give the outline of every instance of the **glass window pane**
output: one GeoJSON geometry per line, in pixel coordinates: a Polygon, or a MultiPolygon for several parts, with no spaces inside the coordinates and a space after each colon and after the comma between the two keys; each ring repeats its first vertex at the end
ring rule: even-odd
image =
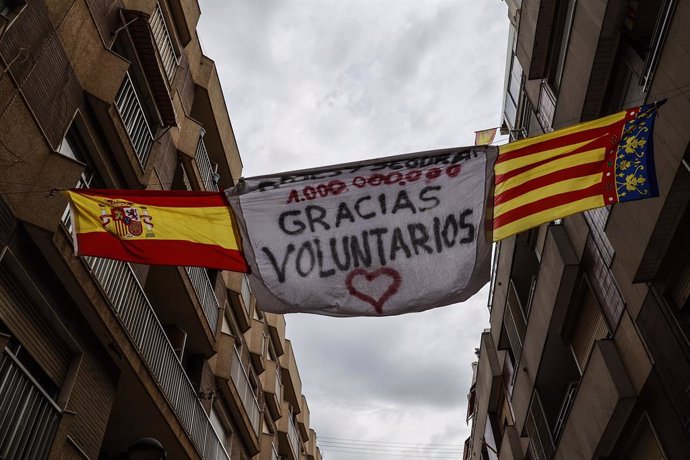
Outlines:
{"type": "Polygon", "coordinates": [[[515,102],[514,102],[509,94],[506,95],[504,113],[507,121],[511,129],[513,129],[515,125],[517,111],[517,107],[515,102]]]}

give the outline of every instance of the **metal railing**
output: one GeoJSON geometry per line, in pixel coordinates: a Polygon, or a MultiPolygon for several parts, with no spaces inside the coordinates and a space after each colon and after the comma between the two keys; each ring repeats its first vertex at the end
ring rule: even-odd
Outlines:
{"type": "Polygon", "coordinates": [[[294,454],[295,458],[298,458],[300,453],[299,444],[300,440],[293,418],[292,408],[287,414],[288,420],[288,439],[294,454]]]}
{"type": "Polygon", "coordinates": [[[199,170],[203,184],[203,188],[208,191],[218,191],[218,186],[216,182],[216,174],[217,166],[210,161],[203,138],[203,132],[197,144],[197,147],[195,155],[195,161],[199,170]]]}
{"type": "Polygon", "coordinates": [[[215,459],[230,460],[223,444],[216,433],[189,379],[153,310],[151,305],[129,264],[114,260],[89,257],[84,257],[85,262],[106,295],[113,310],[177,415],[183,427],[203,459],[215,459]]]}
{"type": "Polygon", "coordinates": [[[533,460],[550,460],[554,457],[555,451],[555,444],[544,413],[540,398],[536,390],[535,390],[527,416],[526,425],[526,430],[529,437],[529,447],[533,460]]]}
{"type": "Polygon", "coordinates": [[[275,383],[275,393],[274,393],[278,401],[278,402],[282,401],[282,383],[280,375],[281,371],[281,369],[279,364],[276,360],[275,365],[276,370],[275,383]]]}
{"type": "Polygon", "coordinates": [[[145,167],[154,139],[154,135],[143,107],[140,101],[133,83],[128,72],[115,99],[115,105],[124,124],[138,159],[141,165],[145,167]]]}
{"type": "Polygon", "coordinates": [[[518,298],[514,283],[511,278],[509,285],[507,302],[504,314],[504,322],[516,365],[519,363],[524,339],[526,331],[526,319],[518,298]]]}
{"type": "Polygon", "coordinates": [[[556,421],[553,432],[553,438],[556,442],[560,437],[571,408],[574,402],[576,393],[579,386],[579,381],[574,381],[569,384],[556,421]]]}
{"type": "Polygon", "coordinates": [[[553,125],[552,127],[555,112],[556,102],[556,98],[549,84],[546,80],[543,80],[541,84],[538,103],[537,117],[544,131],[549,132],[553,131],[553,125]]]}
{"type": "Polygon", "coordinates": [[[653,76],[660,58],[662,48],[669,31],[671,22],[676,5],[677,0],[665,0],[660,8],[660,12],[653,34],[652,39],[649,45],[649,50],[646,57],[642,74],[640,77],[639,85],[643,86],[643,90],[645,93],[649,90],[653,76]]]}
{"type": "Polygon", "coordinates": [[[0,354],[0,458],[5,459],[30,460],[47,458],[62,415],[60,409],[9,351],[5,348],[4,353],[0,354]]]}
{"type": "Polygon", "coordinates": [[[493,243],[493,255],[492,266],[490,274],[490,283],[488,300],[487,305],[489,311],[491,312],[492,308],[493,301],[494,295],[494,291],[496,287],[496,279],[498,267],[498,263],[500,254],[501,242],[493,243]]]}
{"type": "Polygon", "coordinates": [[[156,7],[149,21],[150,28],[156,44],[163,67],[169,81],[173,80],[175,70],[179,63],[179,59],[174,47],[159,3],[156,7]]]}
{"type": "Polygon", "coordinates": [[[189,277],[197,297],[201,305],[211,330],[215,333],[218,322],[220,307],[206,269],[199,267],[187,266],[185,269],[189,277]]]}
{"type": "Polygon", "coordinates": [[[231,378],[238,392],[251,423],[252,427],[257,435],[259,434],[260,413],[257,398],[251,385],[247,374],[241,361],[238,351],[234,347],[234,358],[231,364],[231,378]]]}
{"type": "Polygon", "coordinates": [[[241,295],[243,304],[248,315],[251,317],[251,291],[247,275],[243,275],[241,287],[241,295]]]}
{"type": "Polygon", "coordinates": [[[271,460],[279,460],[280,457],[279,456],[277,449],[275,445],[275,442],[272,442],[271,445],[271,460]]]}

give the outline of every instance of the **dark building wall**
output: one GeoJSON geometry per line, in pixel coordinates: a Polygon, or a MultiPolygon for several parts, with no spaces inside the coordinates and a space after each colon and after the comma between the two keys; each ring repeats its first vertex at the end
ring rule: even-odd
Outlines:
{"type": "MultiPolygon", "coordinates": [[[[520,450],[504,442],[496,456],[482,449],[484,426],[474,428],[465,453],[480,458],[526,458],[544,460],[555,458],[689,458],[690,395],[690,322],[688,298],[690,287],[690,244],[686,243],[690,228],[690,154],[690,99],[685,88],[690,84],[690,1],[654,1],[646,2],[577,0],[564,54],[562,79],[554,81],[548,70],[556,55],[549,52],[558,22],[558,10],[571,1],[525,0],[509,16],[519,18],[516,53],[524,70],[522,93],[529,114],[521,119],[530,135],[616,112],[621,108],[669,98],[659,111],[654,132],[655,163],[661,196],[567,217],[561,222],[539,228],[535,240],[527,233],[500,241],[498,263],[492,280],[491,331],[497,350],[481,349],[478,369],[487,369],[481,362],[498,358],[503,373],[500,386],[507,396],[504,409],[505,421],[491,428],[507,435],[513,426],[520,437],[520,450]],[[511,339],[511,288],[525,284],[516,274],[529,265],[535,254],[538,258],[538,279],[525,311],[524,337],[515,346],[511,339]],[[656,56],[656,66],[644,66],[654,60],[654,26],[670,4],[668,29],[656,56]],[[558,395],[572,368],[565,364],[568,349],[579,368],[579,384],[558,395]],[[570,253],[571,275],[556,278],[565,253],[570,253]],[[534,247],[519,246],[524,241],[535,241],[534,247]],[[550,106],[545,95],[551,93],[554,103],[550,106]]],[[[476,382],[476,408],[497,392],[497,383],[483,377],[476,382]]],[[[490,419],[475,415],[475,422],[490,419]]]]}

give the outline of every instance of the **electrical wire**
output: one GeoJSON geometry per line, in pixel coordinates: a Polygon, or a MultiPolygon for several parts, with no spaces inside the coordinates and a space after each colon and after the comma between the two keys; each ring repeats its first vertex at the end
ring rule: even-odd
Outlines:
{"type": "Polygon", "coordinates": [[[447,455],[459,453],[462,449],[458,448],[442,450],[421,447],[393,448],[374,446],[335,445],[326,444],[319,442],[319,447],[326,449],[330,448],[341,449],[345,449],[357,451],[376,451],[386,453],[402,453],[425,454],[436,454],[447,455]]]}
{"type": "Polygon", "coordinates": [[[459,451],[456,455],[448,456],[439,456],[419,455],[397,454],[370,452],[355,451],[343,450],[329,449],[320,449],[325,453],[338,453],[360,455],[360,456],[366,454],[370,456],[379,457],[387,457],[410,458],[440,459],[453,459],[457,460],[463,453],[459,451]]]}
{"type": "Polygon", "coordinates": [[[326,442],[331,442],[330,440],[333,440],[333,442],[340,441],[346,441],[355,443],[376,444],[389,444],[411,446],[418,446],[422,445],[427,446],[438,446],[458,448],[462,448],[464,445],[457,444],[435,443],[411,443],[391,441],[372,441],[359,439],[345,438],[334,437],[324,436],[318,436],[318,440],[329,440],[326,442]]]}

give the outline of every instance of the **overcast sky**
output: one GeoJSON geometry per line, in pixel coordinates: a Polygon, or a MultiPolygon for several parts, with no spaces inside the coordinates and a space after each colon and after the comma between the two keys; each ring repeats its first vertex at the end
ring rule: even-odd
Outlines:
{"type": "MultiPolygon", "coordinates": [[[[499,125],[508,31],[507,6],[499,0],[200,0],[202,16],[198,29],[205,54],[215,60],[244,165],[244,177],[396,154],[473,144],[474,131],[499,125]]],[[[481,330],[488,326],[487,287],[466,303],[399,317],[342,319],[299,314],[286,316],[288,337],[292,340],[305,394],[324,457],[329,460],[417,458],[461,458],[461,446],[470,432],[464,421],[472,365],[481,330]]]]}

